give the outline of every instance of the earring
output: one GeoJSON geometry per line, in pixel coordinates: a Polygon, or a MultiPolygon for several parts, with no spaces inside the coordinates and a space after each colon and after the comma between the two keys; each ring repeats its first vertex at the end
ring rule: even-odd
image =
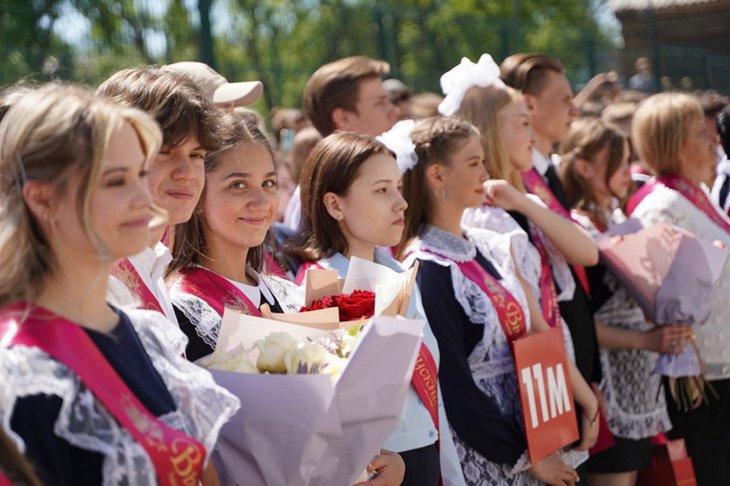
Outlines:
{"type": "Polygon", "coordinates": [[[446,193],[445,188],[440,188],[434,190],[435,197],[439,200],[444,200],[446,197],[446,193]]]}

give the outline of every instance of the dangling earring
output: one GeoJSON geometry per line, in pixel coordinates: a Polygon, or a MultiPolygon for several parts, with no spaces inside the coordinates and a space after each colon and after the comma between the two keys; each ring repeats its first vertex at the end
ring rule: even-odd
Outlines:
{"type": "Polygon", "coordinates": [[[446,197],[446,193],[445,188],[440,188],[434,190],[435,197],[439,200],[444,200],[446,197]]]}

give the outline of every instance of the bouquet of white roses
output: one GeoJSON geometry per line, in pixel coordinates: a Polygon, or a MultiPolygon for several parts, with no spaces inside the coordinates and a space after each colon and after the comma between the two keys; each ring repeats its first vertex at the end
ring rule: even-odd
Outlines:
{"type": "Polygon", "coordinates": [[[377,452],[396,424],[412,374],[423,331],[423,322],[376,316],[362,328],[336,330],[337,324],[321,326],[325,329],[238,314],[227,309],[224,315],[216,351],[200,363],[210,368],[217,382],[241,398],[241,409],[223,428],[213,454],[214,463],[222,484],[270,485],[315,485],[352,484],[377,452]]]}

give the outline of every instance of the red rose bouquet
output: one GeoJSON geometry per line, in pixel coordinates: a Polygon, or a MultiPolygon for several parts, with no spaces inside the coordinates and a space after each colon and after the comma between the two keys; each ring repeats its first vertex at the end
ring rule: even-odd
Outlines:
{"type": "Polygon", "coordinates": [[[302,306],[299,312],[313,311],[328,308],[337,307],[339,311],[339,318],[341,322],[353,321],[363,319],[368,319],[374,315],[375,307],[375,292],[367,290],[356,290],[349,294],[338,294],[326,296],[312,301],[309,306],[302,306]]]}

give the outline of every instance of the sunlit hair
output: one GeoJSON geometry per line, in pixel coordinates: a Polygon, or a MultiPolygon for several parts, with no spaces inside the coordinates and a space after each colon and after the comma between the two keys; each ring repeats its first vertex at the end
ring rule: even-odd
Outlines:
{"type": "Polygon", "coordinates": [[[378,79],[389,73],[390,67],[388,63],[363,56],[351,56],[328,63],[318,68],[306,83],[303,98],[303,105],[307,114],[315,128],[324,136],[331,134],[336,128],[331,115],[336,108],[342,108],[351,112],[356,112],[356,106],[359,100],[359,90],[361,81],[371,79],[378,79]]]}
{"type": "Polygon", "coordinates": [[[417,121],[410,137],[415,144],[418,161],[414,167],[403,174],[403,195],[408,205],[405,214],[405,229],[397,251],[399,257],[410,240],[419,234],[423,225],[429,223],[433,212],[433,195],[426,179],[426,172],[429,166],[436,164],[451,166],[453,154],[463,148],[472,136],[480,137],[478,129],[469,122],[453,117],[432,117],[417,121]]]}
{"type": "MultiPolygon", "coordinates": [[[[596,158],[600,152],[608,147],[608,158],[604,181],[607,188],[611,178],[621,166],[627,149],[627,139],[621,130],[616,126],[598,119],[581,119],[572,124],[569,135],[560,147],[561,157],[560,175],[570,207],[579,209],[591,215],[591,219],[602,227],[606,227],[607,222],[604,213],[598,210],[596,197],[587,181],[583,180],[576,167],[577,160],[584,160],[591,164],[597,164],[596,158]]],[[[618,198],[616,194],[611,195],[618,198]]]]}
{"type": "Polygon", "coordinates": [[[539,96],[546,87],[549,73],[563,74],[564,70],[561,62],[549,55],[540,53],[519,53],[510,56],[503,61],[500,66],[501,78],[505,84],[524,93],[535,96],[539,96]]]}
{"type": "Polygon", "coordinates": [[[123,105],[136,107],[153,116],[158,123],[163,133],[163,146],[170,148],[176,147],[185,142],[192,133],[197,137],[201,147],[208,151],[216,150],[219,145],[218,133],[221,129],[220,122],[221,111],[216,108],[187,76],[175,72],[163,70],[154,66],[147,66],[137,68],[125,69],[117,72],[98,87],[96,94],[109,98],[123,105]]]}
{"type": "MultiPolygon", "coordinates": [[[[222,119],[224,129],[221,134],[221,144],[218,150],[208,153],[204,162],[206,182],[196,209],[188,221],[175,226],[171,252],[173,258],[167,270],[167,276],[171,275],[181,269],[196,264],[200,264],[207,251],[206,235],[209,230],[205,216],[202,210],[208,185],[207,180],[211,172],[217,168],[223,155],[229,152],[237,150],[247,145],[260,145],[266,148],[271,158],[273,168],[273,152],[268,138],[247,115],[235,112],[225,115],[222,119]]],[[[263,264],[263,244],[248,249],[246,263],[257,271],[261,271],[263,264]]]]}
{"type": "Polygon", "coordinates": [[[19,299],[33,300],[45,279],[55,270],[59,255],[54,255],[42,227],[26,205],[22,193],[24,181],[38,181],[52,185],[56,194],[64,194],[73,178],[81,178],[77,207],[85,233],[101,257],[108,255],[108,249],[91,224],[91,196],[97,184],[111,138],[125,123],[129,123],[137,134],[147,161],[156,155],[161,142],[161,133],[153,119],[137,109],[122,107],[94,96],[91,92],[78,87],[50,84],[25,93],[14,102],[0,123],[0,238],[0,306],[19,299]]]}
{"type": "Polygon", "coordinates": [[[301,230],[289,246],[288,253],[294,257],[304,261],[314,261],[338,252],[346,253],[348,249],[347,240],[338,223],[329,213],[323,201],[324,195],[330,192],[345,197],[353,183],[360,174],[360,168],[372,156],[380,154],[393,155],[384,145],[370,136],[347,132],[337,132],[325,138],[317,144],[307,159],[302,170],[300,181],[301,195],[301,230]]]}
{"type": "Polygon", "coordinates": [[[641,103],[634,116],[632,128],[632,139],[642,160],[659,175],[677,175],[680,169],[680,161],[681,153],[686,141],[690,125],[697,120],[704,120],[704,115],[701,107],[696,97],[682,93],[662,93],[651,96],[641,103]]]}
{"type": "Polygon", "coordinates": [[[469,89],[466,93],[459,109],[454,115],[471,123],[481,132],[480,139],[485,155],[485,166],[491,179],[505,179],[513,186],[524,192],[524,186],[519,171],[512,166],[508,149],[501,136],[500,131],[501,122],[500,117],[500,111],[511,103],[521,101],[522,97],[520,92],[509,87],[503,88],[492,85],[484,88],[476,86],[469,89]]]}

